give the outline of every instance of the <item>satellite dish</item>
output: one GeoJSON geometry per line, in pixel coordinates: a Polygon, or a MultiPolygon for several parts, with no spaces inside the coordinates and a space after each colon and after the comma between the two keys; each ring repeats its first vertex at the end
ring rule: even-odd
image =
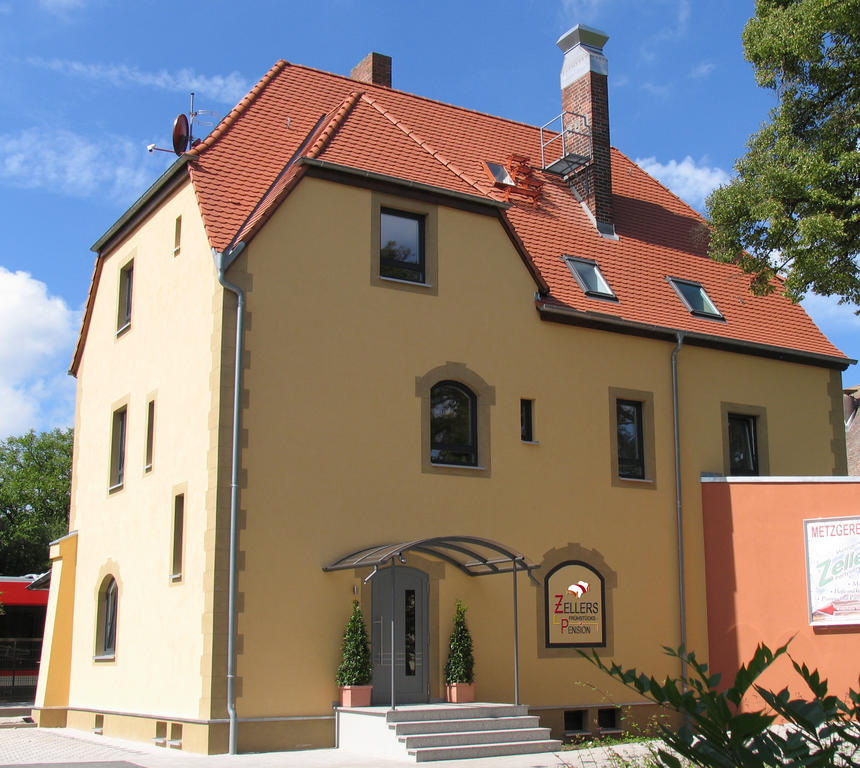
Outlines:
{"type": "Polygon", "coordinates": [[[172,143],[173,149],[176,155],[182,155],[187,149],[190,137],[189,122],[187,117],[184,113],[179,115],[175,118],[172,134],[172,143]]]}

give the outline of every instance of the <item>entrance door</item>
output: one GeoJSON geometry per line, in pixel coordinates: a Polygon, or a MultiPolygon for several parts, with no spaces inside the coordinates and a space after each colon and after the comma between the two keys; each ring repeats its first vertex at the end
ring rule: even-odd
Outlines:
{"type": "Polygon", "coordinates": [[[380,569],[372,579],[372,630],[373,684],[372,705],[385,705],[391,703],[391,632],[392,608],[394,612],[394,666],[395,704],[428,702],[429,698],[427,666],[429,637],[428,626],[428,575],[413,568],[399,566],[380,569]]]}

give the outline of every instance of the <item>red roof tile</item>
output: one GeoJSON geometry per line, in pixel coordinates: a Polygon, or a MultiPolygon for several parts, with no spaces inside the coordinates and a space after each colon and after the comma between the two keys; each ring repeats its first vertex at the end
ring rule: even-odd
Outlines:
{"type": "Polygon", "coordinates": [[[537,180],[543,183],[537,205],[512,194],[509,207],[501,215],[537,270],[537,281],[549,306],[724,339],[760,344],[845,359],[802,310],[777,293],[757,298],[748,291],[749,279],[737,267],[712,261],[707,257],[707,224],[702,217],[618,150],[612,149],[613,206],[617,241],[601,236],[563,179],[540,169],[541,144],[539,128],[285,62],[278,62],[206,139],[190,151],[197,157],[189,167],[211,246],[221,251],[240,236],[248,240],[301,178],[301,157],[315,157],[327,163],[419,183],[498,204],[504,197],[487,179],[481,161],[503,162],[512,152],[529,157],[537,180]],[[616,303],[585,296],[562,259],[565,254],[595,259],[618,299],[616,303]],[[725,319],[721,321],[693,316],[675,295],[667,276],[701,282],[725,319]]]}

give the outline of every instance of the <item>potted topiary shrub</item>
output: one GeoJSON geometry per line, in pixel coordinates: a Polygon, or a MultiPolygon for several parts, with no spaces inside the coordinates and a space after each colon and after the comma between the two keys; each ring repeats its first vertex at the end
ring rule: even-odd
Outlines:
{"type": "Polygon", "coordinates": [[[444,669],[447,701],[451,703],[466,703],[475,701],[474,684],[474,668],[473,645],[471,635],[467,626],[465,616],[467,608],[461,601],[457,599],[452,633],[450,637],[448,658],[444,669]]]}
{"type": "Polygon", "coordinates": [[[362,613],[358,601],[354,599],[352,612],[344,631],[342,646],[342,660],[338,668],[336,679],[341,695],[341,706],[346,707],[370,706],[372,687],[370,683],[372,676],[372,666],[367,634],[362,613]]]}

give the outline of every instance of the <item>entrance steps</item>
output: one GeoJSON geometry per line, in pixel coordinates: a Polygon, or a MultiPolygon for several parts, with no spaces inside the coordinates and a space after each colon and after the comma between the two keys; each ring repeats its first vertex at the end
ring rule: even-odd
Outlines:
{"type": "Polygon", "coordinates": [[[528,708],[523,705],[477,703],[462,705],[405,705],[393,711],[384,707],[338,709],[338,746],[346,750],[383,757],[410,756],[417,762],[548,752],[560,750],[561,741],[549,739],[550,729],[539,727],[539,717],[528,715],[528,708]]]}

